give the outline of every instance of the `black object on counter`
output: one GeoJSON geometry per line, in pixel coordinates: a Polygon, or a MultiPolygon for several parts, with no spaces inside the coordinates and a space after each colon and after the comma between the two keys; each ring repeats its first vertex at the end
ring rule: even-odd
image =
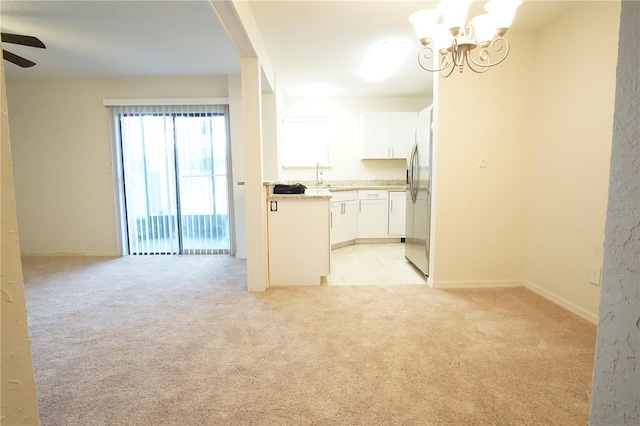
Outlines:
{"type": "Polygon", "coordinates": [[[304,194],[306,188],[303,184],[297,183],[292,185],[282,184],[275,184],[273,192],[275,194],[304,194]]]}

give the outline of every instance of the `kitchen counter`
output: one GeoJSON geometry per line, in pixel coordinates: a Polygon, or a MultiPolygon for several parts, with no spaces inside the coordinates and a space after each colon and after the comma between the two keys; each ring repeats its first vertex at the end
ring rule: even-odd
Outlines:
{"type": "Polygon", "coordinates": [[[331,192],[335,192],[355,190],[377,190],[400,191],[404,191],[407,187],[404,185],[359,185],[357,186],[338,186],[332,187],[334,186],[325,187],[331,192]]]}
{"type": "MultiPolygon", "coordinates": [[[[330,192],[337,192],[357,190],[377,190],[400,191],[406,191],[406,186],[403,180],[355,180],[351,181],[345,180],[339,181],[326,181],[318,187],[315,181],[296,181],[296,183],[302,183],[309,189],[313,190],[320,189],[326,189],[330,192]]],[[[272,194],[272,187],[276,182],[265,182],[265,185],[270,186],[268,199],[283,199],[306,198],[330,198],[330,195],[306,194],[272,194]]]]}
{"type": "Polygon", "coordinates": [[[268,196],[268,200],[281,200],[304,199],[329,199],[333,197],[330,195],[321,195],[315,194],[311,195],[305,194],[271,194],[268,196]]]}

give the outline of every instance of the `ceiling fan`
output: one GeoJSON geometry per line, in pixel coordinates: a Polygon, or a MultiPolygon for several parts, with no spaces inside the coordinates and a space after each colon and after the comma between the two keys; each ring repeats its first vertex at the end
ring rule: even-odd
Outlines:
{"type": "MultiPolygon", "coordinates": [[[[3,43],[8,43],[39,48],[46,49],[45,45],[41,40],[36,37],[32,36],[20,35],[1,32],[1,39],[3,43]]],[[[36,63],[4,49],[2,51],[4,59],[23,68],[28,68],[36,65],[36,63]]]]}

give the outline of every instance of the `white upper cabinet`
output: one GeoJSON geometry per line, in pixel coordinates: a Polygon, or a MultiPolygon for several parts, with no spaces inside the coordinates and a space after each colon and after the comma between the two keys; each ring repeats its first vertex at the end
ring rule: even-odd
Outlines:
{"type": "Polygon", "coordinates": [[[415,142],[417,121],[417,113],[411,112],[392,112],[389,117],[390,121],[390,144],[392,148],[392,158],[401,158],[405,159],[409,157],[412,146],[415,142]]]}
{"type": "Polygon", "coordinates": [[[417,121],[417,112],[367,112],[361,114],[360,123],[360,145],[361,159],[406,159],[415,140],[415,132],[417,121]]]}
{"type": "Polygon", "coordinates": [[[390,124],[389,113],[383,112],[375,112],[373,113],[362,113],[360,120],[360,146],[362,159],[372,159],[389,158],[390,148],[390,124]]]}

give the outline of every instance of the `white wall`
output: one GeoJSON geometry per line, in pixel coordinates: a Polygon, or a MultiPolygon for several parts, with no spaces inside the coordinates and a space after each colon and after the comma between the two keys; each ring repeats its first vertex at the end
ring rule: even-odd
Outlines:
{"type": "Polygon", "coordinates": [[[228,86],[230,125],[230,129],[232,169],[232,190],[234,215],[235,243],[236,257],[241,258],[246,258],[247,254],[246,220],[245,179],[243,129],[242,92],[240,74],[232,74],[228,76],[228,86]]]}
{"type": "Polygon", "coordinates": [[[278,164],[278,148],[277,144],[278,138],[278,116],[277,97],[275,93],[262,93],[262,138],[263,160],[263,181],[276,181],[279,179],[278,164]]]}
{"type": "Polygon", "coordinates": [[[243,140],[244,148],[246,217],[247,251],[247,286],[249,291],[264,291],[269,286],[268,265],[268,248],[266,202],[266,194],[263,177],[262,111],[261,67],[259,59],[250,57],[241,57],[241,78],[243,125],[243,140]]]}
{"type": "Polygon", "coordinates": [[[0,65],[0,92],[1,98],[0,109],[1,175],[1,251],[0,262],[2,266],[0,307],[1,319],[0,347],[1,347],[0,420],[3,425],[39,425],[39,419],[34,378],[28,333],[23,281],[14,193],[14,185],[11,147],[9,139],[9,125],[4,73],[4,60],[0,65]]]}
{"type": "Polygon", "coordinates": [[[640,223],[640,119],[640,104],[640,2],[626,1],[622,3],[619,45],[612,152],[606,227],[603,279],[598,321],[590,417],[589,425],[640,425],[640,370],[639,366],[640,354],[640,223]]]}
{"type": "MultiPolygon", "coordinates": [[[[418,111],[431,104],[432,100],[430,96],[422,97],[373,97],[351,98],[336,98],[321,100],[316,100],[297,98],[284,98],[284,116],[328,115],[333,129],[333,136],[329,145],[330,168],[324,170],[324,180],[357,180],[388,179],[405,180],[406,160],[360,160],[359,152],[359,125],[361,112],[394,111],[418,111]]],[[[288,168],[279,170],[280,180],[315,180],[315,168],[288,168]]]]}
{"type": "Polygon", "coordinates": [[[531,138],[532,88],[533,47],[534,36],[531,32],[508,33],[512,52],[504,63],[480,75],[467,70],[462,74],[456,72],[448,78],[436,80],[437,116],[435,126],[436,140],[434,180],[435,190],[433,202],[434,225],[432,242],[433,258],[430,277],[436,287],[465,287],[521,284],[523,276],[529,163],[528,158],[531,138]],[[479,168],[481,156],[486,156],[487,168],[479,168]]]}
{"type": "Polygon", "coordinates": [[[526,252],[525,280],[531,288],[553,299],[594,322],[598,311],[599,288],[589,283],[591,266],[602,267],[604,235],[612,129],[620,4],[616,2],[579,2],[560,17],[540,30],[537,35],[534,83],[534,100],[531,155],[529,166],[531,170],[528,201],[529,206],[526,252]]]}
{"type": "Polygon", "coordinates": [[[103,98],[155,98],[226,97],[228,93],[227,77],[204,77],[200,78],[162,78],[91,80],[7,81],[7,94],[10,112],[18,217],[21,235],[21,251],[26,254],[42,254],[65,253],[96,255],[117,255],[117,245],[108,110],[102,104],[103,98]]]}
{"type": "Polygon", "coordinates": [[[466,72],[436,81],[435,92],[438,107],[434,207],[432,279],[436,287],[463,287],[524,284],[594,323],[598,305],[598,288],[589,284],[590,265],[601,266],[612,120],[619,2],[577,2],[564,14],[538,31],[510,31],[511,53],[506,62],[482,75],[466,72]],[[486,155],[487,168],[478,168],[478,161],[486,155]]]}

